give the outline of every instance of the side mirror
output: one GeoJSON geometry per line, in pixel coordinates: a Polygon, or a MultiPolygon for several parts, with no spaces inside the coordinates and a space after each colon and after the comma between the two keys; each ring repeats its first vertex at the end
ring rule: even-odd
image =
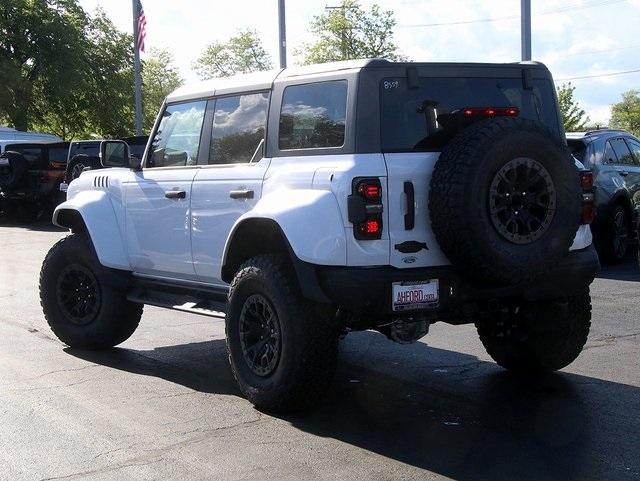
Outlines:
{"type": "Polygon", "coordinates": [[[127,144],[122,141],[112,140],[114,141],[102,141],[100,145],[100,159],[102,166],[106,168],[111,167],[129,167],[129,149],[127,144]]]}

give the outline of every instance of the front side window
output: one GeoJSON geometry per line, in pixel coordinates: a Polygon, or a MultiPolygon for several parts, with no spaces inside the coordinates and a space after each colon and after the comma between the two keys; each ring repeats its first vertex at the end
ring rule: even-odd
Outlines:
{"type": "Polygon", "coordinates": [[[627,138],[626,141],[629,147],[633,154],[634,158],[634,162],[636,165],[640,165],[640,142],[637,141],[632,139],[627,138]]]}
{"type": "Polygon", "coordinates": [[[347,99],[347,80],[338,80],[291,86],[286,87],[284,91],[279,123],[279,150],[343,147],[345,137],[346,105],[347,99]]]}
{"type": "Polygon", "coordinates": [[[269,93],[260,93],[226,97],[216,99],[211,141],[208,164],[248,163],[252,161],[258,161],[261,157],[266,127],[269,99],[269,93]]]}
{"type": "Polygon", "coordinates": [[[202,127],[206,105],[206,101],[198,101],[167,106],[165,110],[153,140],[150,156],[147,167],[153,167],[189,166],[196,165],[202,127]]]}
{"type": "Polygon", "coordinates": [[[618,163],[623,164],[632,164],[634,163],[632,155],[623,138],[616,138],[610,140],[611,145],[617,156],[618,163]]]}

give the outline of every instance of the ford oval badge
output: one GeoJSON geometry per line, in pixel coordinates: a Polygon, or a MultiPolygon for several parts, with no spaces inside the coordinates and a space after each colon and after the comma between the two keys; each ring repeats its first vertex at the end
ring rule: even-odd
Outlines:
{"type": "Polygon", "coordinates": [[[416,257],[412,256],[407,256],[402,259],[404,263],[409,264],[414,263],[417,259],[416,257]]]}

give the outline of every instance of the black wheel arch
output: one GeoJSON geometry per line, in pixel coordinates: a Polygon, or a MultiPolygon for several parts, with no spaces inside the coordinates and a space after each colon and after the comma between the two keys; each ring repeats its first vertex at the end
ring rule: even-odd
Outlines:
{"type": "Polygon", "coordinates": [[[260,255],[277,253],[282,255],[290,264],[295,272],[298,285],[304,297],[315,302],[326,303],[331,303],[320,287],[314,266],[301,260],[297,257],[279,224],[272,219],[264,218],[251,218],[243,221],[233,232],[224,258],[221,272],[223,281],[230,283],[241,265],[247,260],[260,255]]]}

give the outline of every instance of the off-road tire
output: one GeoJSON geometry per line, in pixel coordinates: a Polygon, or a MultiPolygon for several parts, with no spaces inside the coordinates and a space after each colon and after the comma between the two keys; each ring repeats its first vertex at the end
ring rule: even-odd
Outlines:
{"type": "Polygon", "coordinates": [[[618,204],[613,207],[609,216],[607,217],[599,244],[601,254],[604,260],[610,263],[619,263],[625,260],[628,250],[628,237],[630,224],[628,216],[624,206],[618,204]],[[618,241],[624,243],[623,245],[618,245],[618,241]],[[623,225],[618,225],[621,220],[623,225]]]}
{"type": "Polygon", "coordinates": [[[429,205],[431,224],[439,245],[447,257],[462,276],[497,285],[511,285],[536,281],[554,269],[568,252],[580,222],[581,192],[577,170],[566,146],[559,137],[540,123],[520,118],[503,118],[481,120],[461,132],[444,148],[435,165],[430,186],[429,205]],[[491,185],[501,168],[510,162],[520,158],[531,159],[544,168],[553,184],[555,199],[555,213],[539,237],[527,243],[514,243],[499,233],[490,214],[489,204],[491,185]]]}
{"type": "Polygon", "coordinates": [[[126,297],[126,283],[120,281],[126,278],[126,273],[106,268],[99,263],[90,239],[83,232],[68,236],[56,243],[49,251],[43,263],[40,275],[40,299],[45,317],[51,329],[60,340],[72,348],[103,349],[120,344],[130,337],[138,326],[144,305],[128,301],[126,297]],[[96,280],[99,303],[96,314],[85,323],[81,324],[74,323],[71,317],[66,315],[58,295],[60,277],[68,266],[77,266],[93,274],[96,280]]]}
{"type": "Polygon", "coordinates": [[[575,360],[581,352],[586,342],[590,328],[591,312],[590,290],[586,289],[565,299],[554,301],[541,301],[523,306],[518,314],[513,314],[513,318],[498,323],[489,321],[476,324],[480,338],[488,354],[500,365],[509,370],[521,372],[542,372],[562,369],[575,360]]]}
{"type": "Polygon", "coordinates": [[[327,306],[308,301],[301,295],[293,269],[278,255],[266,255],[252,258],[241,265],[231,283],[226,321],[227,350],[232,371],[243,395],[259,409],[274,412],[288,412],[308,409],[320,400],[330,384],[335,370],[339,332],[333,311],[327,306]],[[277,365],[269,375],[262,377],[253,372],[244,357],[240,336],[240,318],[243,307],[248,298],[255,294],[263,295],[275,310],[280,328],[280,353],[277,365]]]}
{"type": "Polygon", "coordinates": [[[74,176],[74,169],[80,164],[93,170],[103,168],[98,157],[91,156],[84,154],[77,154],[70,160],[66,168],[65,177],[65,181],[67,184],[79,176],[79,175],[74,176]]]}
{"type": "Polygon", "coordinates": [[[0,175],[0,189],[8,191],[18,188],[22,182],[28,171],[29,167],[27,159],[21,154],[17,152],[7,151],[2,154],[2,157],[8,159],[11,171],[11,174],[7,175],[0,175]]]}

